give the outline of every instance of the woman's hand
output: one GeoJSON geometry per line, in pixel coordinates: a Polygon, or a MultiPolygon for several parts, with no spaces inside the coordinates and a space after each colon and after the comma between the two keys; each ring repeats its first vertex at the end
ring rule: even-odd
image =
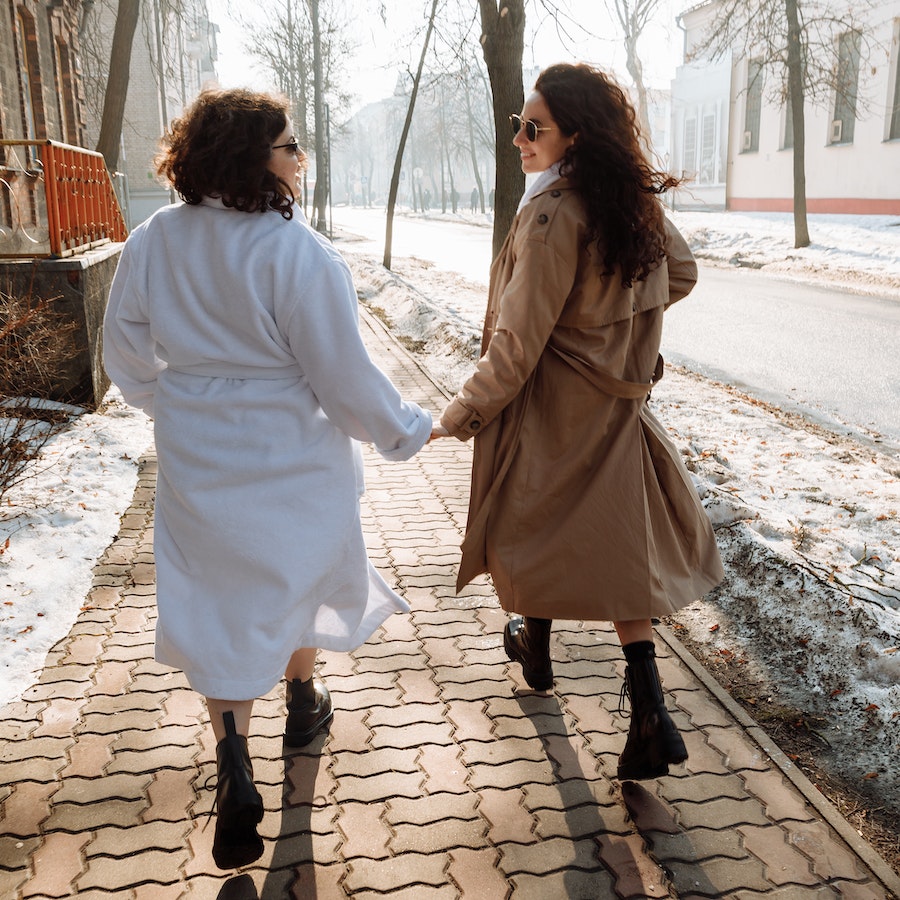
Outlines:
{"type": "Polygon", "coordinates": [[[445,427],[440,424],[437,424],[433,426],[428,444],[436,438],[445,437],[449,437],[450,433],[445,427]]]}

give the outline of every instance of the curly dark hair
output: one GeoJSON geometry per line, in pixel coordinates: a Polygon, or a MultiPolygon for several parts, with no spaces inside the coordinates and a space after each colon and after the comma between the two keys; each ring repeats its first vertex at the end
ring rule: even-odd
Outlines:
{"type": "Polygon", "coordinates": [[[557,125],[565,136],[576,135],[576,139],[566,151],[560,171],[576,185],[587,207],[588,223],[586,246],[595,243],[607,273],[619,267],[624,288],[644,278],[665,258],[665,239],[664,212],[657,196],[681,183],[680,179],[656,169],[649,163],[641,142],[641,132],[633,106],[619,85],[601,70],[585,64],[556,64],[542,71],[533,87],[544,99],[557,125]]]}
{"type": "Polygon", "coordinates": [[[155,161],[157,173],[166,178],[186,203],[198,205],[204,196],[220,197],[226,206],[247,212],[277,211],[286,219],[292,219],[292,207],[295,197],[292,188],[268,169],[272,144],[285,129],[288,119],[288,102],[282,98],[245,89],[204,90],[179,118],[173,120],[161,141],[161,151],[155,161]]]}

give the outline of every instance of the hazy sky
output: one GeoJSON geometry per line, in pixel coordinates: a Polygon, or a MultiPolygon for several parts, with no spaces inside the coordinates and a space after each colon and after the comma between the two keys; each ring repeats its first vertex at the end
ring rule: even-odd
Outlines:
{"type": "MultiPolygon", "coordinates": [[[[569,25],[570,38],[563,38],[549,17],[538,20],[539,2],[527,4],[528,23],[525,52],[524,65],[542,67],[555,62],[584,60],[614,71],[625,86],[630,82],[625,67],[625,56],[621,40],[602,3],[595,0],[562,0],[557,6],[568,11],[574,24],[569,25]]],[[[405,14],[393,12],[386,29],[376,15],[355,14],[376,5],[356,1],[352,6],[359,49],[354,58],[356,77],[350,84],[361,105],[391,95],[399,71],[412,56],[417,61],[419,47],[410,52],[404,50],[403,35],[409,34],[416,19],[423,21],[426,14],[426,0],[386,0],[389,12],[405,8],[405,14]]],[[[675,14],[690,5],[686,0],[661,0],[657,19],[646,31],[639,46],[644,65],[645,79],[650,86],[667,88],[680,59],[681,33],[675,22],[675,14]]],[[[207,0],[210,17],[220,28],[218,39],[219,58],[217,68],[222,86],[248,85],[263,89],[269,86],[250,66],[242,44],[242,32],[228,17],[228,9],[237,5],[231,0],[207,0]]],[[[457,10],[464,6],[458,0],[454,0],[457,10]]],[[[471,0],[473,19],[477,4],[471,0]]],[[[254,7],[242,3],[243,11],[254,7]]],[[[299,6],[302,0],[292,0],[299,6]]]]}

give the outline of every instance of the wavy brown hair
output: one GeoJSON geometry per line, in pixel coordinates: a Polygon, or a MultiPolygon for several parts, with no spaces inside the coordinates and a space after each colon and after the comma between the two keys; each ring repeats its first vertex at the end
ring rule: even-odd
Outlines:
{"type": "Polygon", "coordinates": [[[166,178],[186,203],[198,205],[204,196],[220,197],[226,206],[247,212],[277,211],[286,219],[292,219],[293,188],[267,169],[274,142],[285,129],[288,119],[288,101],[269,94],[242,89],[204,90],[179,118],[174,119],[161,142],[161,151],[155,161],[157,172],[166,178]]]}
{"type": "Polygon", "coordinates": [[[588,219],[586,246],[595,243],[608,273],[619,267],[624,288],[644,278],[665,258],[664,212],[657,196],[679,184],[681,180],[651,167],[641,142],[641,134],[634,109],[623,90],[605,72],[584,64],[557,64],[547,68],[538,77],[534,88],[543,97],[557,125],[566,136],[577,135],[565,154],[560,172],[574,183],[585,203],[588,219]]]}

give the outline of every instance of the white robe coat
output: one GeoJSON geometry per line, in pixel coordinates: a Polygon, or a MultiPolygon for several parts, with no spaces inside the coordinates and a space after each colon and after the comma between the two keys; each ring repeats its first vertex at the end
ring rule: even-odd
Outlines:
{"type": "Polygon", "coordinates": [[[104,359],[107,371],[128,402],[153,416],[158,467],[154,541],[158,613],[156,658],[184,671],[192,688],[209,697],[241,701],[264,695],[278,682],[293,651],[305,646],[346,652],[364,643],[391,612],[409,610],[368,562],[358,511],[363,482],[359,441],[372,442],[386,459],[408,459],[429,439],[431,414],[406,401],[370,359],[359,334],[357,298],[349,270],[339,253],[307,225],[297,207],[290,222],[274,211],[248,213],[226,208],[216,199],[198,205],[175,204],[159,211],[133,231],[126,242],[112,286],[104,327],[104,359]]]}

